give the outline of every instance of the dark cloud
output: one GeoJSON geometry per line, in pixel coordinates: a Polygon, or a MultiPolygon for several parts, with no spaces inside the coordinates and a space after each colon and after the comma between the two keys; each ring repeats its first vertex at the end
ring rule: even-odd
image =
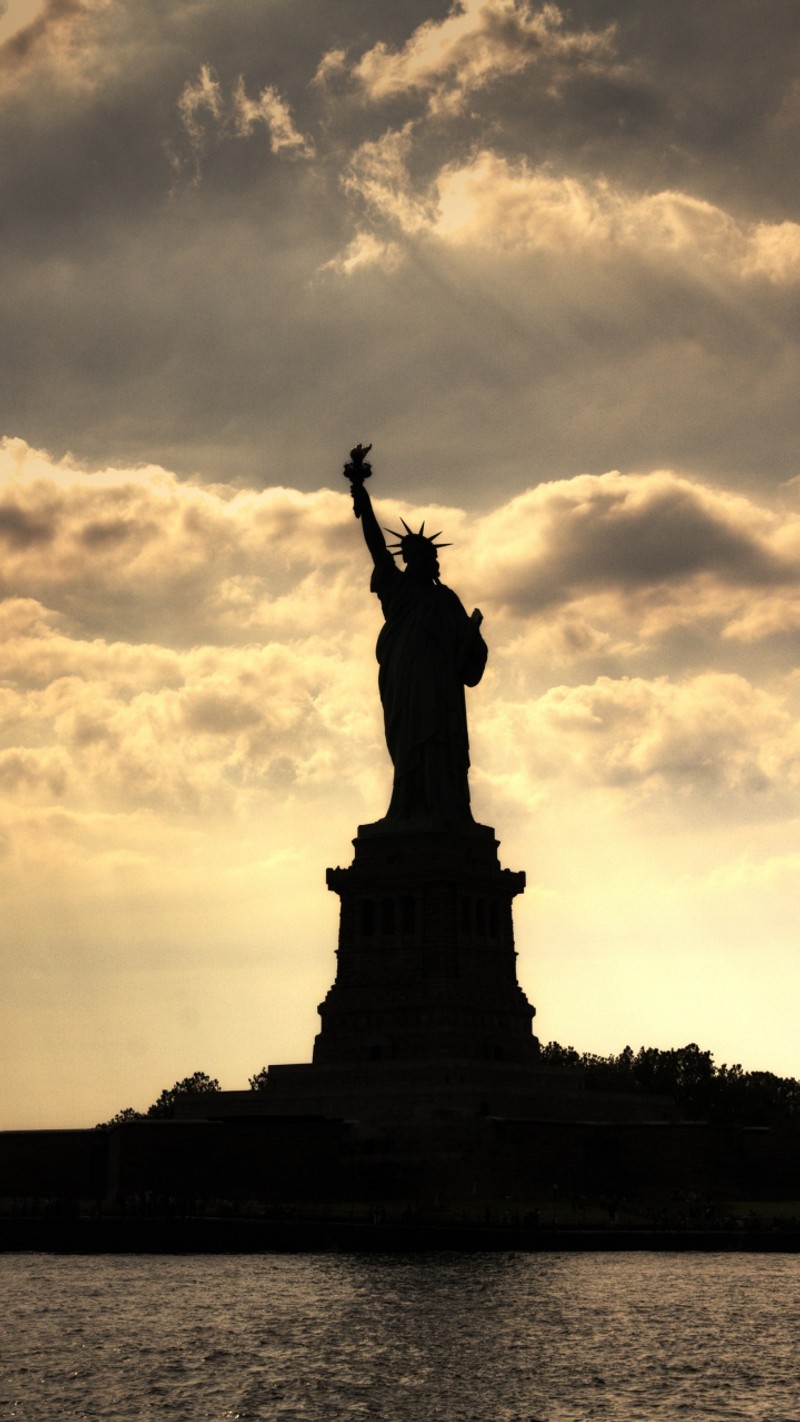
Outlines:
{"type": "Polygon", "coordinates": [[[53,538],[55,531],[53,523],[30,514],[26,510],[12,504],[0,509],[0,537],[14,547],[25,549],[31,546],[48,542],[53,538]]]}
{"type": "Polygon", "coordinates": [[[80,530],[79,539],[90,549],[127,542],[133,538],[139,543],[142,537],[153,536],[157,531],[154,525],[146,526],[135,526],[125,519],[103,519],[90,521],[80,530]]]}
{"type": "MultiPolygon", "coordinates": [[[[667,464],[750,484],[796,474],[797,280],[783,222],[794,221],[792,82],[796,56],[792,6],[577,4],[541,30],[546,45],[572,45],[556,81],[529,40],[541,23],[540,7],[522,4],[504,28],[500,0],[486,1],[464,62],[419,85],[370,97],[355,76],[366,55],[411,56],[420,25],[446,21],[448,4],[374,5],[366,2],[253,5],[246,0],[165,7],[154,0],[91,5],[49,4],[41,20],[0,53],[0,97],[7,139],[0,162],[6,278],[0,300],[5,339],[2,378],[6,432],[98,464],[159,461],[179,472],[258,485],[284,480],[309,489],[336,477],[339,458],[356,437],[373,438],[387,476],[418,500],[434,478],[440,497],[502,495],[553,475],[667,464]],[[689,254],[636,229],[630,241],[510,251],[506,208],[490,233],[451,241],[435,227],[443,173],[466,170],[479,148],[572,188],[577,207],[608,182],[620,213],[667,187],[713,207],[715,232],[739,223],[741,252],[761,221],[786,248],[785,278],[747,277],[702,233],[689,254]],[[407,209],[405,220],[354,180],[363,146],[411,123],[403,171],[389,176],[407,209]],[[193,139],[179,101],[205,71],[219,88],[220,111],[199,110],[204,132],[193,139]],[[345,56],[327,82],[312,82],[324,55],[345,56]],[[468,103],[459,103],[455,76],[471,73],[468,103]]],[[[541,205],[528,220],[531,232],[546,220],[541,205]]]]}
{"type": "Polygon", "coordinates": [[[570,9],[577,22],[614,22],[620,74],[591,81],[570,95],[575,108],[567,112],[565,142],[584,152],[590,165],[652,187],[677,187],[751,215],[775,219],[800,216],[796,190],[787,180],[792,161],[782,109],[796,82],[800,45],[796,7],[791,0],[767,0],[755,7],[742,0],[712,0],[700,6],[686,0],[665,6],[640,5],[634,0],[579,0],[570,9]]]}
{"type": "Polygon", "coordinates": [[[722,618],[752,593],[781,596],[782,591],[794,593],[800,578],[797,539],[774,516],[746,501],[663,473],[643,478],[608,475],[546,486],[520,498],[486,520],[480,541],[503,549],[501,558],[485,557],[494,598],[519,611],[533,612],[604,591],[631,597],[646,597],[653,608],[672,589],[681,589],[698,617],[722,618]],[[714,594],[706,594],[704,609],[696,591],[698,579],[704,579],[714,594]]]}
{"type": "MultiPolygon", "coordinates": [[[[91,15],[92,3],[85,0],[43,0],[40,10],[31,21],[24,24],[0,45],[0,66],[7,75],[22,70],[44,54],[77,22],[91,15]]],[[[0,14],[5,14],[8,5],[3,5],[0,14]]]]}
{"type": "Polygon", "coordinates": [[[561,578],[590,585],[605,581],[635,587],[690,577],[700,572],[712,572],[739,585],[760,586],[797,580],[797,566],[789,568],[745,528],[737,527],[703,504],[689,487],[660,487],[644,506],[628,509],[624,498],[610,501],[605,508],[601,499],[595,518],[572,520],[552,546],[552,559],[562,567],[561,578]]]}

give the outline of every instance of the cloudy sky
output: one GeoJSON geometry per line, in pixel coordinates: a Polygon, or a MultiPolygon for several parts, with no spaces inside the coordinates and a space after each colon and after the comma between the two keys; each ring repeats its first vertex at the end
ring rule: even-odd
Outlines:
{"type": "Polygon", "coordinates": [[[333,967],[338,901],[325,891],[325,866],[349,863],[356,825],[384,811],[390,784],[372,653],[381,618],[340,468],[355,440],[374,441],[374,492],[384,524],[431,516],[455,545],[443,555],[443,578],[484,615],[490,668],[469,699],[476,817],[497,827],[503,863],[529,875],[516,915],[521,981],[537,1007],[539,1036],[599,1052],[696,1041],[722,1061],[800,1076],[800,656],[800,457],[797,446],[800,306],[800,38],[796,0],[580,0],[562,5],[531,0],[180,0],[10,0],[0,7],[2,228],[0,428],[0,852],[3,1126],[89,1125],[126,1105],[144,1107],[177,1078],[202,1068],[232,1089],[269,1061],[307,1061],[333,967]]]}

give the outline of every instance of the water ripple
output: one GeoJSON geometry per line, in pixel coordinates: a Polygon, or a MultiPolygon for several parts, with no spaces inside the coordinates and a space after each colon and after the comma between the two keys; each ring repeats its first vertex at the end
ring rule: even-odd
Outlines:
{"type": "Polygon", "coordinates": [[[626,1255],[491,1255],[406,1256],[62,1257],[8,1254],[0,1259],[6,1314],[0,1351],[0,1418],[40,1422],[143,1422],[359,1422],[681,1422],[800,1422],[796,1329],[800,1273],[792,1256],[626,1255]]]}

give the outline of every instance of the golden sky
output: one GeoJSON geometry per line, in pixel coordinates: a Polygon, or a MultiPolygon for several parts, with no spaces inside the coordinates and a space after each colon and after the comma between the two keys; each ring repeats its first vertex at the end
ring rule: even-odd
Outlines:
{"type": "Polygon", "coordinates": [[[126,1105],[145,1107],[174,1080],[201,1068],[234,1089],[267,1062],[309,1060],[320,1002],[333,978],[338,899],[325,891],[325,866],[349,862],[355,827],[384,813],[390,779],[377,694],[374,644],[381,618],[340,467],[355,440],[374,441],[373,495],[383,524],[428,519],[443,532],[442,578],[484,615],[490,667],[469,698],[475,816],[497,828],[503,864],[529,875],[516,915],[520,979],[538,1010],[538,1035],[599,1052],[697,1042],[722,1061],[799,1076],[800,916],[800,491],[797,438],[800,217],[793,175],[800,117],[796,7],[787,0],[538,5],[529,0],[408,3],[210,0],[170,8],[151,0],[52,0],[0,13],[4,250],[0,525],[0,838],[3,1092],[0,1126],[90,1125],[126,1105]]]}

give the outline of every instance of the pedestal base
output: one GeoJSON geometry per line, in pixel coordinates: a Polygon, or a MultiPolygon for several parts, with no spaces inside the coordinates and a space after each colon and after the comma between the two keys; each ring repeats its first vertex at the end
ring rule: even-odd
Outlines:
{"type": "Polygon", "coordinates": [[[449,1063],[534,1063],[539,1045],[530,1032],[534,1011],[517,982],[511,905],[514,897],[524,889],[525,875],[500,868],[494,831],[489,826],[420,824],[399,829],[385,821],[359,828],[352,865],[327,871],[327,886],[342,899],[336,980],[319,1009],[323,1023],[314,1048],[314,1066],[358,1068],[388,1062],[415,1066],[436,1061],[446,1072],[449,1063]]]}

